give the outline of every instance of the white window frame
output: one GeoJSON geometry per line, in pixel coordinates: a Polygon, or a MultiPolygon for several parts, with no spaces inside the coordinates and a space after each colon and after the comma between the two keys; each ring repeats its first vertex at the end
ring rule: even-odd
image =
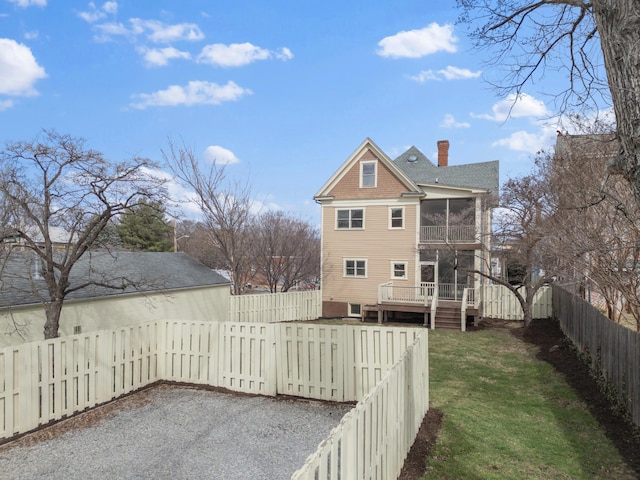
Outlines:
{"type": "Polygon", "coordinates": [[[362,304],[356,303],[348,303],[348,316],[351,317],[361,317],[362,313],[362,304]],[[357,307],[358,312],[354,312],[354,307],[357,307]]]}
{"type": "Polygon", "coordinates": [[[403,260],[401,261],[391,261],[390,264],[390,278],[394,280],[406,280],[408,277],[408,262],[403,260]],[[396,276],[396,270],[395,266],[397,265],[403,265],[404,269],[404,275],[402,276],[396,276]]]}
{"type": "Polygon", "coordinates": [[[365,208],[363,207],[361,208],[336,208],[335,226],[336,230],[364,230],[365,226],[365,208]],[[348,219],[349,227],[339,227],[339,211],[349,211],[348,219]],[[361,210],[362,214],[362,227],[353,227],[353,217],[352,212],[361,210]]]}
{"type": "Polygon", "coordinates": [[[348,278],[367,278],[367,259],[363,258],[343,258],[343,277],[348,278]],[[347,262],[353,262],[353,268],[354,274],[348,274],[347,269],[347,262]],[[363,266],[364,274],[358,274],[358,262],[363,262],[363,266]]]}
{"type": "Polygon", "coordinates": [[[377,160],[372,160],[368,161],[360,161],[360,188],[373,188],[377,187],[377,160]],[[364,171],[365,167],[369,165],[373,165],[373,174],[367,174],[367,178],[373,175],[373,185],[365,185],[364,178],[365,180],[365,175],[364,171]]]}
{"type": "Polygon", "coordinates": [[[405,207],[403,206],[392,206],[394,207],[389,207],[389,221],[388,228],[391,229],[404,230],[405,226],[405,207]],[[393,211],[396,210],[400,210],[401,212],[401,217],[402,225],[398,227],[399,226],[393,226],[393,211]]]}

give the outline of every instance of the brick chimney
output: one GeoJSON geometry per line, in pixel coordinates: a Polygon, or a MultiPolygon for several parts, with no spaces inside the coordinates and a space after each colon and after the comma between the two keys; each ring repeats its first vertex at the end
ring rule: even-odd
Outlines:
{"type": "Polygon", "coordinates": [[[448,160],[449,140],[441,140],[437,142],[438,154],[438,167],[444,167],[448,166],[448,160]]]}

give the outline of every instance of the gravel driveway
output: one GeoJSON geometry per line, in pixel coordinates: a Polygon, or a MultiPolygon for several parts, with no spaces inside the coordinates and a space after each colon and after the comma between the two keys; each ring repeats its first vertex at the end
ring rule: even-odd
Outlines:
{"type": "Polygon", "coordinates": [[[288,479],[294,471],[301,467],[306,459],[353,406],[346,404],[334,404],[312,400],[280,399],[240,395],[166,385],[162,385],[122,399],[0,447],[0,478],[9,479],[167,479],[288,479]]]}

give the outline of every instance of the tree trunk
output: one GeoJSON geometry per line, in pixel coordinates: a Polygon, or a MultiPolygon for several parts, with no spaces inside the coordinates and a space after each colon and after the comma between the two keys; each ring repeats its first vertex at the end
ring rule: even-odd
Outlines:
{"type": "Polygon", "coordinates": [[[640,30],[640,2],[636,0],[593,0],[593,11],[600,37],[606,71],[614,108],[620,145],[620,155],[610,167],[610,173],[621,174],[630,184],[636,201],[640,206],[640,44],[638,37],[640,30]]]}
{"type": "Polygon", "coordinates": [[[44,328],[44,339],[50,339],[59,337],[59,325],[61,314],[62,307],[63,303],[62,301],[54,301],[45,305],[45,310],[46,318],[44,328]]]}

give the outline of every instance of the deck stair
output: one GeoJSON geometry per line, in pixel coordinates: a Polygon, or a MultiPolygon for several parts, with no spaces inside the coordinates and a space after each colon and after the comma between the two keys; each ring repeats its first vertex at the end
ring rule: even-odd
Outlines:
{"type": "Polygon", "coordinates": [[[461,303],[459,302],[440,301],[436,310],[435,327],[436,329],[440,329],[461,330],[461,303]]]}

